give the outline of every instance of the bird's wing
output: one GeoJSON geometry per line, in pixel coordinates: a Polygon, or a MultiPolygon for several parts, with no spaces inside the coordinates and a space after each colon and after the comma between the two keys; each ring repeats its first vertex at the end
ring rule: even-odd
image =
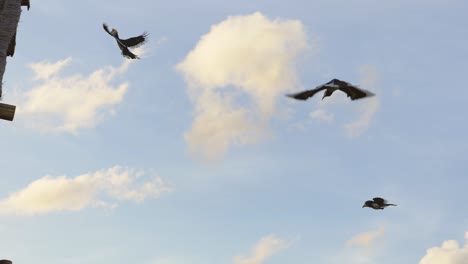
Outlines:
{"type": "Polygon", "coordinates": [[[348,86],[344,86],[337,88],[340,90],[344,92],[350,97],[351,97],[351,100],[355,100],[367,97],[369,97],[374,95],[376,95],[371,92],[366,90],[364,90],[352,85],[346,85],[348,86]]]}
{"type": "Polygon", "coordinates": [[[105,23],[103,23],[103,27],[106,32],[110,35],[114,37],[115,37],[110,31],[107,24],[105,23]]]}
{"type": "Polygon", "coordinates": [[[299,100],[306,100],[310,97],[314,96],[317,93],[328,88],[322,85],[314,89],[301,92],[293,94],[287,94],[286,96],[299,100]]]}
{"type": "Polygon", "coordinates": [[[126,46],[123,46],[118,40],[118,45],[122,52],[121,53],[125,58],[134,59],[140,59],[137,55],[133,54],[126,46]]]}
{"type": "Polygon", "coordinates": [[[146,39],[147,41],[148,34],[149,33],[145,32],[144,33],[136,37],[120,40],[122,44],[128,47],[136,47],[140,46],[145,43],[146,39]]]}
{"type": "Polygon", "coordinates": [[[388,202],[384,199],[379,197],[375,197],[374,199],[373,197],[374,202],[379,203],[377,204],[382,205],[388,202]]]}

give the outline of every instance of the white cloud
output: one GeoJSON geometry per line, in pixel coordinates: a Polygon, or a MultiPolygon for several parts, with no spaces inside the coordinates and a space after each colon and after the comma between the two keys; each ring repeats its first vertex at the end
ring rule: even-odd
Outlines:
{"type": "Polygon", "coordinates": [[[128,88],[128,82],[113,86],[113,81],[120,75],[126,72],[131,62],[125,59],[120,67],[116,68],[110,66],[94,71],[88,76],[83,76],[79,74],[68,76],[61,76],[61,71],[72,61],[72,57],[52,63],[50,62],[42,62],[30,64],[30,68],[34,71],[34,79],[38,84],[24,94],[23,101],[18,109],[17,115],[26,119],[27,124],[44,131],[52,131],[77,133],[79,129],[88,128],[92,128],[102,121],[106,114],[113,114],[112,106],[121,102],[128,88]]]}
{"type": "Polygon", "coordinates": [[[278,97],[283,97],[285,92],[298,86],[299,82],[295,72],[295,63],[298,56],[307,46],[306,36],[302,22],[295,20],[271,20],[258,12],[250,15],[229,17],[220,23],[212,26],[211,31],[203,36],[195,47],[176,68],[183,74],[188,86],[188,92],[195,105],[195,120],[190,131],[186,132],[185,137],[192,152],[200,153],[209,158],[219,157],[227,151],[232,144],[249,144],[257,142],[269,134],[268,127],[268,122],[276,111],[276,101],[278,97]]]}
{"type": "Polygon", "coordinates": [[[35,75],[34,79],[37,80],[46,80],[50,78],[52,76],[57,74],[66,66],[72,61],[72,57],[69,57],[65,59],[54,63],[52,62],[48,62],[44,61],[39,63],[31,63],[29,66],[33,71],[35,75]]]}
{"type": "Polygon", "coordinates": [[[257,244],[253,247],[249,256],[238,256],[234,258],[234,264],[261,264],[265,262],[267,258],[280,251],[288,247],[288,243],[281,239],[274,236],[275,235],[271,235],[261,239],[257,244]]]}
{"type": "Polygon", "coordinates": [[[184,136],[189,145],[189,148],[194,151],[199,150],[203,150],[204,158],[211,160],[215,159],[224,153],[228,149],[230,145],[240,144],[247,144],[256,142],[265,135],[266,131],[261,124],[255,124],[255,121],[249,117],[250,112],[246,109],[233,107],[229,97],[223,97],[211,92],[205,92],[198,100],[200,109],[198,114],[195,119],[192,126],[192,131],[184,136]]]}
{"type": "Polygon", "coordinates": [[[376,242],[374,241],[384,235],[385,231],[386,230],[382,227],[375,231],[364,232],[355,236],[348,241],[346,242],[347,246],[352,247],[369,247],[371,246],[376,242]]]}
{"type": "Polygon", "coordinates": [[[172,191],[166,182],[158,177],[149,180],[139,184],[136,181],[145,174],[142,172],[129,169],[125,169],[119,166],[91,173],[84,174],[73,178],[65,176],[54,177],[50,176],[46,176],[32,182],[23,189],[10,194],[7,198],[0,200],[0,210],[1,214],[28,215],[42,214],[57,211],[77,211],[82,210],[88,207],[108,207],[112,208],[118,205],[115,201],[112,203],[102,200],[102,195],[118,201],[131,201],[139,203],[149,198],[158,198],[161,194],[172,191]]]}
{"type": "Polygon", "coordinates": [[[377,263],[379,259],[384,251],[381,243],[378,243],[379,239],[383,237],[385,233],[385,227],[380,227],[379,229],[371,231],[360,233],[345,242],[343,250],[336,254],[330,257],[329,262],[332,263],[339,263],[368,264],[377,263]]]}
{"type": "Polygon", "coordinates": [[[330,113],[323,109],[318,109],[310,113],[310,116],[311,118],[321,122],[324,122],[329,124],[333,122],[334,116],[332,113],[330,113]]]}
{"type": "Polygon", "coordinates": [[[466,232],[465,235],[466,242],[465,242],[464,246],[460,246],[456,240],[452,240],[444,241],[440,247],[435,247],[428,249],[425,256],[421,260],[418,264],[464,264],[468,263],[468,232],[466,232]]]}
{"type": "MultiPolygon", "coordinates": [[[[357,119],[350,122],[345,125],[345,131],[349,137],[358,137],[368,130],[372,121],[380,106],[380,100],[377,94],[377,96],[367,98],[361,101],[363,104],[360,109],[360,114],[357,119]]],[[[374,91],[379,78],[377,71],[373,66],[368,65],[360,67],[361,78],[360,82],[365,89],[374,91]]]]}

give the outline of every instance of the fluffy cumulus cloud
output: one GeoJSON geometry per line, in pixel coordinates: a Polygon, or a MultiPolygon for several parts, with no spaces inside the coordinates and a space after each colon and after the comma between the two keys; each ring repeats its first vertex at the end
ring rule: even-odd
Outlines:
{"type": "Polygon", "coordinates": [[[128,83],[122,83],[114,86],[114,80],[120,75],[126,72],[131,62],[126,59],[119,68],[109,67],[99,69],[86,76],[78,74],[67,76],[61,74],[62,70],[72,62],[72,58],[68,58],[63,60],[55,62],[42,62],[34,63],[29,65],[34,74],[34,80],[38,84],[24,94],[23,101],[18,109],[18,117],[27,119],[27,123],[43,131],[54,131],[76,133],[81,129],[95,127],[106,115],[114,113],[112,107],[121,102],[128,88],[128,83]]]}
{"type": "Polygon", "coordinates": [[[464,264],[468,263],[468,232],[465,233],[465,244],[461,247],[456,240],[452,240],[444,241],[440,247],[435,247],[428,249],[425,256],[421,260],[418,264],[464,264]]]}
{"type": "Polygon", "coordinates": [[[57,211],[77,211],[82,210],[88,207],[113,207],[117,206],[119,201],[131,201],[139,203],[149,198],[158,198],[161,194],[172,191],[170,187],[163,179],[156,177],[146,180],[144,172],[115,166],[111,168],[91,173],[80,175],[76,177],[58,176],[59,177],[46,176],[32,182],[24,188],[11,194],[0,201],[0,213],[11,215],[29,215],[42,214],[57,211]]]}
{"type": "MultiPolygon", "coordinates": [[[[359,116],[354,120],[350,122],[345,125],[345,129],[348,136],[353,138],[361,135],[366,132],[369,128],[373,120],[375,115],[378,111],[380,106],[380,100],[378,95],[371,97],[362,100],[362,104],[359,110],[359,116]]],[[[360,82],[365,89],[375,92],[379,77],[378,73],[375,67],[370,65],[365,65],[360,68],[361,80],[360,82]]]]}
{"type": "Polygon", "coordinates": [[[383,236],[386,230],[382,227],[378,229],[378,230],[361,233],[357,235],[352,238],[346,243],[348,247],[369,247],[373,245],[377,239],[383,236]]]}
{"type": "Polygon", "coordinates": [[[252,248],[251,253],[247,256],[236,256],[234,259],[234,264],[261,264],[265,262],[269,257],[288,247],[288,243],[281,239],[273,235],[271,235],[263,238],[252,248]]]}
{"type": "Polygon", "coordinates": [[[202,154],[208,158],[217,158],[226,152],[231,145],[255,143],[269,135],[268,128],[268,122],[277,110],[276,101],[279,96],[283,96],[284,92],[298,86],[298,79],[295,72],[295,64],[298,56],[307,46],[307,42],[303,24],[296,20],[272,20],[257,12],[250,15],[229,17],[218,24],[212,26],[210,31],[202,37],[195,47],[177,67],[184,77],[188,86],[188,92],[195,105],[195,117],[191,129],[184,135],[191,151],[202,154]]]}

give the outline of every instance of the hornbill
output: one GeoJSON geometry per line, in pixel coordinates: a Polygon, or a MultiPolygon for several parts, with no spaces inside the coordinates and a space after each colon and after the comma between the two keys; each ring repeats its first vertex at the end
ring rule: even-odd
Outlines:
{"type": "Polygon", "coordinates": [[[389,204],[385,199],[378,197],[377,197],[372,200],[370,200],[366,201],[362,207],[362,208],[367,207],[371,208],[375,210],[382,210],[386,207],[391,206],[396,206],[396,204],[389,204]]]}
{"type": "Polygon", "coordinates": [[[358,88],[358,87],[346,82],[337,79],[333,79],[330,81],[322,85],[318,86],[314,89],[301,92],[293,94],[287,94],[286,96],[299,100],[306,100],[310,97],[323,90],[325,90],[322,100],[326,97],[332,95],[337,89],[347,94],[347,96],[351,98],[351,100],[355,100],[363,98],[368,97],[374,96],[375,94],[369,91],[362,89],[358,88]]]}
{"type": "Polygon", "coordinates": [[[120,39],[117,30],[113,28],[111,32],[109,29],[106,23],[103,23],[103,27],[106,32],[112,36],[116,40],[119,47],[122,52],[122,55],[127,58],[134,59],[139,59],[139,57],[131,52],[128,48],[133,47],[131,48],[135,48],[142,45],[146,42],[148,36],[148,32],[145,32],[139,36],[126,39],[120,39]]]}

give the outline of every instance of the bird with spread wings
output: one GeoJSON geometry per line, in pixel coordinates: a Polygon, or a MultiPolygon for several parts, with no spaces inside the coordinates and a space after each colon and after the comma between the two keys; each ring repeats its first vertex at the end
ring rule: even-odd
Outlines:
{"type": "Polygon", "coordinates": [[[139,59],[139,57],[131,52],[128,48],[134,48],[138,47],[142,45],[146,42],[148,35],[147,31],[138,36],[126,39],[120,39],[117,30],[113,28],[111,32],[106,23],[103,23],[103,27],[106,32],[112,36],[116,40],[119,47],[122,52],[121,54],[125,57],[131,59],[139,59]]]}
{"type": "Polygon", "coordinates": [[[374,96],[374,93],[360,88],[349,83],[336,79],[332,79],[332,80],[322,85],[318,86],[314,89],[301,92],[293,94],[287,94],[286,96],[299,100],[306,100],[322,90],[325,90],[322,100],[326,97],[332,95],[337,89],[347,94],[347,96],[351,98],[351,100],[355,100],[363,98],[368,97],[374,96]]]}
{"type": "Polygon", "coordinates": [[[371,200],[366,201],[362,207],[362,208],[367,207],[371,208],[375,210],[382,210],[386,207],[391,206],[396,206],[396,204],[389,204],[385,199],[378,197],[376,197],[371,200]]]}

